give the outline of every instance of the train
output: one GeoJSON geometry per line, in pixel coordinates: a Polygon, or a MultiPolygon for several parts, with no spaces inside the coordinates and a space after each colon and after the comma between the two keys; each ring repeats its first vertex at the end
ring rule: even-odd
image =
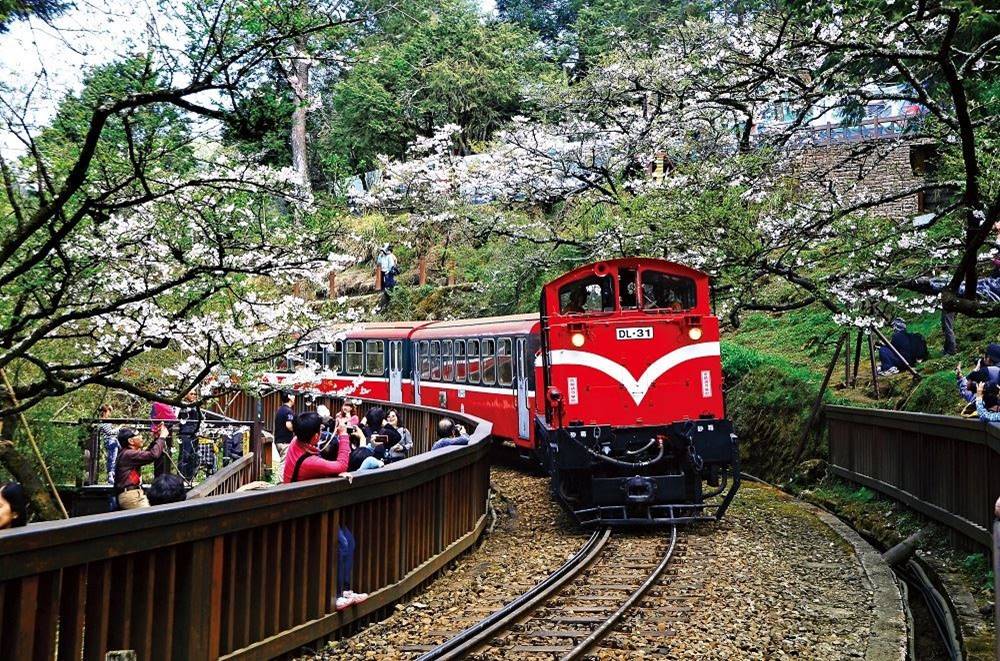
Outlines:
{"type": "MultiPolygon", "coordinates": [[[[595,262],[569,271],[542,287],[538,313],[445,321],[363,323],[337,328],[331,343],[310,345],[301,356],[302,363],[324,368],[310,386],[319,393],[440,407],[491,420],[494,438],[515,448],[549,472],[553,493],[578,523],[586,525],[659,525],[722,518],[740,484],[738,438],[725,414],[718,317],[712,313],[709,275],[681,264],[653,258],[625,258],[595,262]]],[[[294,382],[295,357],[265,376],[268,386],[282,388],[294,382]]]]}

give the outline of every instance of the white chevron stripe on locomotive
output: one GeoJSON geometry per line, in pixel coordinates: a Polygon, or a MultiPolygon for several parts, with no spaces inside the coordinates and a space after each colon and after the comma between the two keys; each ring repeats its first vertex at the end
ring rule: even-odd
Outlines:
{"type": "Polygon", "coordinates": [[[553,365],[589,367],[605,374],[620,383],[632,397],[637,405],[641,403],[652,385],[658,378],[677,365],[698,358],[720,356],[720,342],[705,342],[681,347],[662,356],[652,363],[637,381],[624,366],[606,357],[585,351],[569,350],[554,350],[549,353],[549,364],[553,365]]]}

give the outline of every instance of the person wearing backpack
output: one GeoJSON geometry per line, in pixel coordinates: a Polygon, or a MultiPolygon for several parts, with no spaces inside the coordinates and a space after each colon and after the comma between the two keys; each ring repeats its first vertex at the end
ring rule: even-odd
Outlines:
{"type": "MultiPolygon", "coordinates": [[[[294,417],[292,422],[294,435],[287,449],[282,482],[289,483],[311,479],[337,476],[347,471],[350,448],[350,441],[344,424],[338,422],[334,434],[338,442],[336,459],[329,460],[322,457],[317,446],[320,442],[323,420],[317,411],[306,411],[294,417]]],[[[338,596],[336,600],[336,610],[343,610],[368,598],[367,594],[350,591],[350,579],[353,567],[355,540],[349,529],[341,525],[338,531],[338,596]]]]}

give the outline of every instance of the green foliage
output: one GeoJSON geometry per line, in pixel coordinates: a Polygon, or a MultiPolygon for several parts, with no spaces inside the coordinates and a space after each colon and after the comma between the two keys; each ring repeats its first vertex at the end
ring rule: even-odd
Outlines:
{"type": "Polygon", "coordinates": [[[73,7],[73,3],[60,0],[0,0],[0,34],[7,32],[10,26],[14,21],[27,19],[32,16],[36,16],[42,20],[49,21],[73,7]]]}
{"type": "Polygon", "coordinates": [[[581,0],[497,0],[496,7],[498,14],[503,20],[518,24],[538,34],[540,38],[550,44],[556,44],[566,37],[565,33],[572,28],[581,5],[581,0]]]}
{"type": "Polygon", "coordinates": [[[966,575],[972,579],[977,587],[987,592],[992,591],[994,584],[994,575],[991,562],[987,555],[979,553],[975,553],[967,555],[961,559],[961,566],[966,575]]]}
{"type": "MultiPolygon", "coordinates": [[[[193,162],[188,123],[175,106],[153,105],[109,118],[100,136],[89,177],[109,186],[129,177],[138,169],[144,170],[147,177],[179,177],[192,168],[193,162]]],[[[166,82],[148,55],[140,55],[94,68],[84,75],[82,92],[68,94],[60,103],[50,126],[42,131],[37,143],[48,165],[50,176],[57,181],[64,177],[80,156],[94,110],[100,106],[132,95],[161,89],[166,82]]],[[[139,191],[139,182],[132,182],[133,187],[139,191]]]]}
{"type": "MultiPolygon", "coordinates": [[[[787,475],[793,467],[795,455],[819,385],[814,374],[779,357],[772,356],[726,342],[723,346],[723,368],[727,386],[726,396],[727,414],[733,422],[741,440],[741,455],[744,466],[749,472],[769,480],[778,481],[787,475]]],[[[814,450],[805,456],[813,456],[819,452],[814,450]]]]}
{"type": "Polygon", "coordinates": [[[964,408],[965,402],[959,397],[956,386],[956,379],[953,371],[942,371],[925,377],[920,380],[905,401],[902,407],[903,410],[935,414],[956,415],[964,408]]]}
{"type": "Polygon", "coordinates": [[[262,162],[277,166],[287,166],[291,164],[290,127],[295,104],[292,91],[280,73],[273,76],[274,84],[253,89],[237,101],[234,113],[227,115],[223,130],[223,140],[238,146],[245,151],[258,154],[262,162]]]}
{"type": "Polygon", "coordinates": [[[427,18],[413,24],[400,23],[398,33],[370,38],[357,54],[358,63],[328,91],[325,102],[324,130],[317,135],[319,152],[340,154],[359,170],[371,168],[380,153],[400,158],[416,136],[431,136],[435,127],[453,122],[463,128],[464,151],[471,151],[469,142],[487,139],[504,121],[523,111],[522,87],[541,73],[543,66],[532,35],[520,27],[502,23],[484,23],[476,8],[467,0],[446,0],[423,8],[427,18]]]}

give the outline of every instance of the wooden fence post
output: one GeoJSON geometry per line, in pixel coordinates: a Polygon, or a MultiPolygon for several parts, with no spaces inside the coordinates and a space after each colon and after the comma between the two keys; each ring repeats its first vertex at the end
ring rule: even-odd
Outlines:
{"type": "Polygon", "coordinates": [[[422,255],[418,258],[418,284],[422,286],[426,285],[427,279],[427,271],[426,256],[422,255]]]}
{"type": "Polygon", "coordinates": [[[218,658],[220,649],[224,537],[219,536],[196,541],[190,544],[190,563],[177,563],[177,601],[175,631],[175,658],[198,659],[218,658]]]}

